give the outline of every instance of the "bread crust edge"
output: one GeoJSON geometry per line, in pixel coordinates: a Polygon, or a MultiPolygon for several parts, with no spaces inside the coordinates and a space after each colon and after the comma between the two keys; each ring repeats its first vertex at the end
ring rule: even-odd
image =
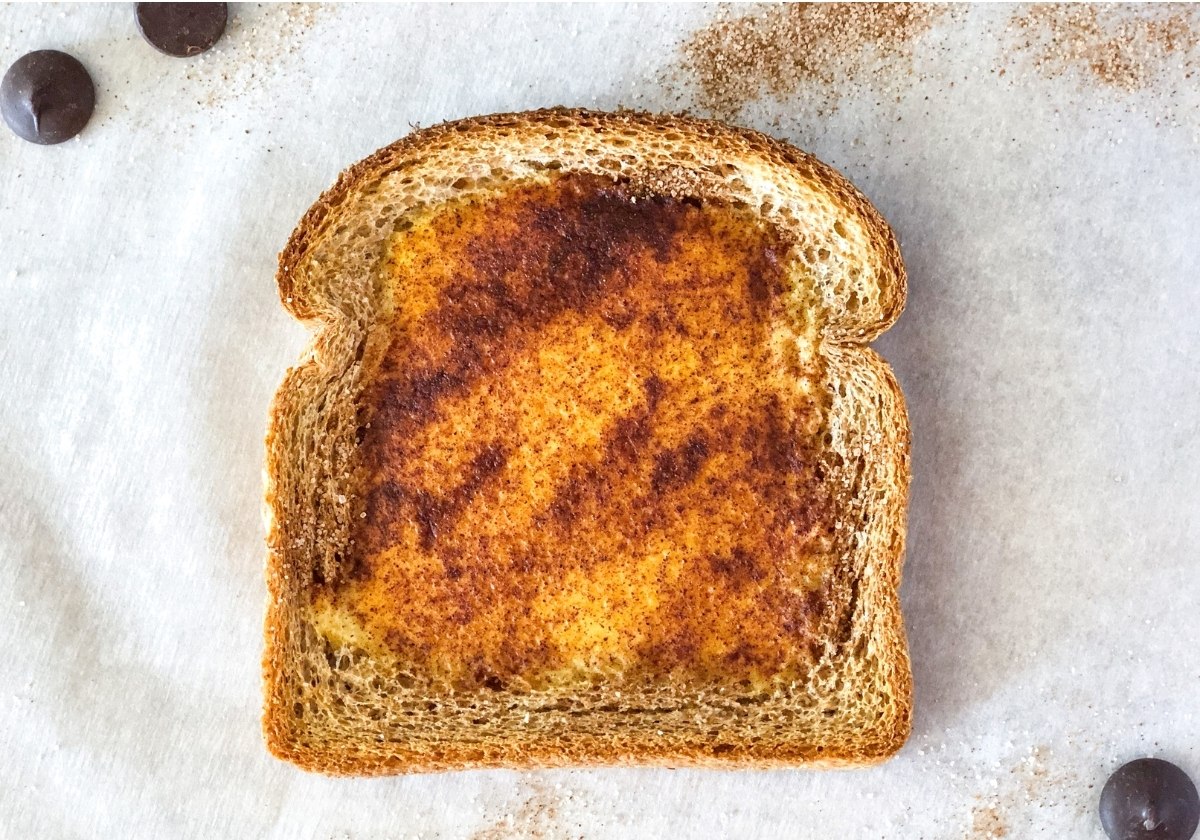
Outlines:
{"type": "Polygon", "coordinates": [[[579,109],[554,108],[539,111],[475,117],[418,130],[347,168],[302,218],[279,257],[276,280],[283,307],[314,330],[314,352],[286,375],[271,405],[268,427],[265,500],[269,547],[266,568],[268,603],[265,625],[263,732],[269,752],[306,770],[333,775],[386,775],[480,768],[507,769],[614,766],[696,767],[738,769],[861,767],[876,764],[892,756],[906,741],[912,727],[912,678],[898,593],[904,554],[905,514],[908,500],[910,434],[901,391],[888,365],[864,344],[891,326],[903,311],[908,282],[893,231],[876,209],[839,173],[788,144],[754,131],[704,120],[626,112],[610,114],[579,109]],[[288,690],[288,627],[293,575],[302,563],[276,539],[280,512],[274,479],[284,467],[278,441],[302,391],[302,381],[321,373],[320,343],[326,323],[319,306],[294,283],[301,264],[339,208],[361,185],[377,179],[433,140],[453,134],[490,130],[513,119],[596,119],[612,124],[651,124],[687,133],[703,126],[706,142],[726,136],[745,142],[751,150],[801,163],[859,215],[883,258],[891,283],[878,323],[858,340],[834,340],[845,352],[864,353],[859,362],[873,368],[885,381],[894,435],[874,457],[888,460],[897,480],[883,524],[889,539],[871,546],[874,581],[864,605],[876,621],[875,640],[883,646],[881,657],[891,665],[888,692],[900,702],[892,718],[864,736],[860,745],[827,750],[818,756],[806,748],[768,758],[735,752],[716,757],[686,745],[666,749],[652,743],[635,753],[590,748],[586,754],[530,749],[516,742],[504,753],[479,758],[476,751],[448,748],[434,756],[404,753],[391,744],[391,755],[357,754],[345,745],[307,746],[294,739],[288,690]]]}

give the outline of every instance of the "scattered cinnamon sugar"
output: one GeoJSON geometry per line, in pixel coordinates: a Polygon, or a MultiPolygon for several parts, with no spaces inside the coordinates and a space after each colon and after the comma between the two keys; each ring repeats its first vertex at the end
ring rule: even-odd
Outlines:
{"type": "Polygon", "coordinates": [[[471,834],[471,840],[551,840],[565,836],[565,832],[560,824],[558,811],[559,797],[544,784],[527,778],[523,781],[524,799],[514,812],[502,815],[492,821],[490,825],[471,834]]]}
{"type": "Polygon", "coordinates": [[[699,89],[697,105],[719,117],[731,118],[746,105],[766,95],[780,98],[806,87],[817,100],[818,110],[832,110],[840,99],[859,87],[878,92],[913,74],[914,44],[939,17],[952,11],[954,7],[907,3],[885,4],[863,3],[794,3],[731,18],[725,8],[715,20],[691,36],[683,46],[682,69],[694,77],[699,89]]]}
{"type": "Polygon", "coordinates": [[[1032,53],[1035,70],[1052,79],[1082,72],[1101,84],[1127,92],[1134,92],[1148,87],[1173,68],[1182,69],[1185,77],[1190,79],[1200,65],[1195,52],[1200,39],[1200,7],[1168,4],[1146,8],[1133,7],[1122,4],[1041,4],[1023,8],[1014,15],[1011,24],[1023,39],[1017,50],[1032,53]]]}
{"type": "Polygon", "coordinates": [[[231,12],[229,25],[224,36],[211,51],[190,61],[184,74],[202,107],[219,107],[227,100],[264,94],[269,79],[297,71],[302,62],[302,52],[308,33],[331,7],[322,4],[306,3],[270,3],[236,9],[231,12]]]}
{"type": "Polygon", "coordinates": [[[980,805],[973,809],[970,840],[990,840],[994,838],[1006,838],[1009,833],[1007,824],[997,806],[993,805],[980,805]]]}
{"type": "Polygon", "coordinates": [[[1026,754],[1012,765],[1008,774],[999,773],[990,791],[976,795],[970,818],[968,840],[994,840],[1012,835],[1012,822],[1025,822],[1031,810],[1063,806],[1087,796],[1085,789],[1077,776],[1055,761],[1051,750],[1045,746],[1030,746],[1026,754]]]}

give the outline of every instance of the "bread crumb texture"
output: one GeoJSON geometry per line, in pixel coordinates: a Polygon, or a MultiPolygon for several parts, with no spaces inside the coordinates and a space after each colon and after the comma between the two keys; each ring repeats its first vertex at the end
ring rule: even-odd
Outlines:
{"type": "Polygon", "coordinates": [[[313,350],[280,387],[268,440],[267,505],[269,539],[265,729],[276,754],[323,772],[397,772],[465,767],[627,763],[742,765],[864,763],[887,757],[908,735],[911,681],[897,597],[908,476],[908,430],[902,400],[888,367],[863,345],[899,316],[905,279],[892,231],[853,187],[819,161],[761,135],[693,119],[557,110],[466,120],[417,133],[351,168],[306,216],[282,255],[278,280],[284,305],[315,328],[313,350]]]}

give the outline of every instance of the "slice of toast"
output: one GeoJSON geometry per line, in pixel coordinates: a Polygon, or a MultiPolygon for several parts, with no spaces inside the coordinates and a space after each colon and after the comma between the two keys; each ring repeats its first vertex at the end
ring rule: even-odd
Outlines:
{"type": "Polygon", "coordinates": [[[624,764],[743,766],[867,764],[900,748],[910,730],[911,678],[898,599],[909,469],[909,433],[902,396],[888,366],[865,345],[894,322],[905,303],[906,281],[895,238],[882,217],[844,177],[803,152],[755,132],[687,118],[549,110],[468,119],[417,132],[348,169],[306,214],[281,255],[277,281],[285,307],[315,330],[310,352],[286,377],[272,406],[266,468],[268,538],[264,729],[270,751],[307,769],[344,774],[379,774],[460,768],[624,764]]]}

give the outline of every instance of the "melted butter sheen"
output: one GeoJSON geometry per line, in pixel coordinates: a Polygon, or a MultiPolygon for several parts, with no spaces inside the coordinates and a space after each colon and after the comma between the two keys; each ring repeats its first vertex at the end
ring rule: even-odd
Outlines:
{"type": "Polygon", "coordinates": [[[746,213],[717,203],[641,197],[611,180],[574,175],[508,189],[502,196],[453,204],[393,237],[387,272],[390,342],[365,391],[361,454],[370,478],[353,544],[353,576],[318,595],[319,624],[336,642],[356,644],[459,687],[543,687],[587,673],[650,672],[698,682],[788,679],[811,667],[813,630],[823,607],[835,516],[818,453],[824,432],[823,371],[815,366],[817,337],[785,239],[746,213]]]}

